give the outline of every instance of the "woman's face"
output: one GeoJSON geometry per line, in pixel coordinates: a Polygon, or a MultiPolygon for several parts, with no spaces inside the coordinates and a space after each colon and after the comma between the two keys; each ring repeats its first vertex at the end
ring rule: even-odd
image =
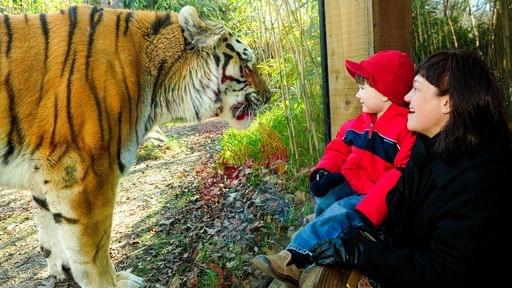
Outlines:
{"type": "Polygon", "coordinates": [[[409,110],[407,126],[409,130],[413,131],[432,137],[442,130],[448,121],[450,116],[450,106],[449,95],[438,96],[438,89],[421,76],[417,75],[414,79],[412,90],[406,95],[404,99],[409,105],[409,110]]]}

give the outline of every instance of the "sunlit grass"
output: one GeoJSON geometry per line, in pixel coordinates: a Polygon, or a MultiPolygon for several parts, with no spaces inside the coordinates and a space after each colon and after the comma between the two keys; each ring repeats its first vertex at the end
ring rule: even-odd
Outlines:
{"type": "Polygon", "coordinates": [[[16,1],[10,0],[0,0],[0,12],[3,13],[13,14],[28,13],[46,13],[55,12],[60,9],[79,4],[84,3],[84,1],[80,0],[69,0],[65,1],[61,0],[46,1],[42,0],[20,0],[16,1]]]}

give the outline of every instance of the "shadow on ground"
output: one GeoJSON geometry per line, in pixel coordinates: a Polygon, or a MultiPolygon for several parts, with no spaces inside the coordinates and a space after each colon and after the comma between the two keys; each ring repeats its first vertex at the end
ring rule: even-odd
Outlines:
{"type": "MultiPolygon", "coordinates": [[[[161,147],[162,155],[156,159],[137,163],[121,181],[115,215],[111,249],[112,258],[118,270],[132,269],[134,273],[145,278],[149,287],[267,287],[269,281],[251,267],[248,260],[257,254],[272,251],[281,247],[294,228],[292,224],[301,222],[299,211],[294,210],[291,195],[285,195],[281,192],[279,179],[268,170],[245,167],[226,173],[219,171],[215,161],[219,148],[219,137],[226,126],[217,119],[198,124],[174,124],[164,126],[164,133],[173,140],[161,147]]],[[[30,205],[30,193],[11,190],[0,190],[0,259],[4,259],[0,265],[0,287],[74,287],[70,283],[46,277],[45,261],[38,251],[37,234],[30,205]]]]}

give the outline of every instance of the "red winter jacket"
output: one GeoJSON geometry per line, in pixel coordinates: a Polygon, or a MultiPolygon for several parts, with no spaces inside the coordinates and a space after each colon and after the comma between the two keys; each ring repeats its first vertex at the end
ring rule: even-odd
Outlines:
{"type": "Polygon", "coordinates": [[[377,121],[375,114],[362,113],[357,117],[344,123],[333,140],[326,146],[323,156],[313,170],[324,169],[330,172],[338,172],[342,174],[350,186],[358,193],[366,195],[355,208],[366,216],[374,225],[379,226],[387,216],[388,210],[386,203],[386,195],[397,183],[401,175],[399,168],[404,168],[410,157],[412,147],[415,141],[415,134],[406,128],[408,109],[395,104],[391,105],[377,121]]]}

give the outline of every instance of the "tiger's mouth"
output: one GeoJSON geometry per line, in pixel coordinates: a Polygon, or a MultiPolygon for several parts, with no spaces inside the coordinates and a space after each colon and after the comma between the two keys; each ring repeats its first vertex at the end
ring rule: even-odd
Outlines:
{"type": "Polygon", "coordinates": [[[238,121],[245,121],[245,120],[254,118],[256,114],[255,109],[253,109],[251,104],[247,102],[240,102],[235,104],[231,107],[231,111],[234,118],[238,121]]]}

